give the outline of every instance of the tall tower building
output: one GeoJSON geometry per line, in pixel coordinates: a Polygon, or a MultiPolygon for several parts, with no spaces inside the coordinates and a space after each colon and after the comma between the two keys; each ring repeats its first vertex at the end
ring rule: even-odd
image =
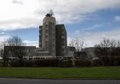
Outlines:
{"type": "Polygon", "coordinates": [[[60,56],[66,56],[67,52],[67,34],[64,24],[56,24],[56,20],[55,17],[52,16],[52,14],[48,14],[44,17],[43,21],[43,25],[39,27],[39,46],[41,49],[49,52],[49,55],[54,56],[62,57],[60,56]]]}
{"type": "Polygon", "coordinates": [[[54,17],[52,17],[52,14],[48,14],[44,17],[43,21],[43,25],[41,26],[40,27],[40,37],[39,41],[40,39],[39,43],[40,41],[39,46],[44,50],[50,51],[49,52],[49,54],[53,56],[56,56],[56,32],[55,34],[56,28],[55,29],[56,24],[56,21],[54,17]]]}

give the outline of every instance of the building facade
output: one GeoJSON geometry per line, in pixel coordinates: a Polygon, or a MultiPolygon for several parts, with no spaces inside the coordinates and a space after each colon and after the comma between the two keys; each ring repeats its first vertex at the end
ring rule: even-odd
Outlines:
{"type": "Polygon", "coordinates": [[[56,55],[57,57],[66,56],[67,54],[67,34],[64,24],[57,24],[56,27],[56,55]]]}
{"type": "Polygon", "coordinates": [[[33,59],[36,52],[36,47],[34,46],[4,46],[4,57],[5,57],[10,60],[18,59],[19,58],[23,58],[28,60],[33,59]]]}
{"type": "Polygon", "coordinates": [[[64,24],[56,24],[56,20],[54,16],[53,18],[51,14],[47,14],[43,20],[43,25],[39,27],[39,47],[43,50],[48,51],[49,55],[56,56],[56,57],[60,56],[58,57],[65,56],[67,53],[67,34],[64,24]]]}
{"type": "Polygon", "coordinates": [[[47,14],[45,18],[43,20],[43,24],[44,25],[40,26],[39,30],[40,28],[39,32],[40,30],[40,37],[39,35],[40,39],[39,44],[40,46],[38,47],[40,47],[44,50],[50,51],[49,52],[49,54],[53,56],[56,56],[56,39],[55,41],[56,37],[56,33],[55,32],[56,28],[55,30],[56,22],[56,21],[54,17],[53,17],[49,14],[47,14]]]}

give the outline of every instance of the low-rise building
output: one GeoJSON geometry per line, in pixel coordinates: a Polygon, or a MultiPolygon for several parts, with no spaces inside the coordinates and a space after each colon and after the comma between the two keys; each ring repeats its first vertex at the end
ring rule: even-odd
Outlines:
{"type": "Polygon", "coordinates": [[[76,50],[75,47],[68,46],[67,49],[67,56],[65,57],[72,58],[76,55],[75,54],[76,50]]]}

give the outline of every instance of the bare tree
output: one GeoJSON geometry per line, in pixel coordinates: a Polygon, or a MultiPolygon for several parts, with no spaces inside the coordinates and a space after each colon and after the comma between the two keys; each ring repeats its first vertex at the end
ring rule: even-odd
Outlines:
{"type": "Polygon", "coordinates": [[[85,44],[83,40],[82,42],[81,38],[80,40],[79,37],[74,37],[76,38],[72,39],[69,45],[75,47],[77,49],[75,50],[79,52],[80,51],[81,51],[85,44]]]}
{"type": "Polygon", "coordinates": [[[96,54],[99,58],[103,64],[104,65],[118,65],[119,63],[118,64],[120,57],[120,51],[119,53],[120,49],[120,41],[112,40],[104,38],[103,41],[99,42],[101,43],[97,45],[95,45],[95,52],[96,54]]]}
{"type": "Polygon", "coordinates": [[[3,66],[6,66],[8,64],[8,60],[7,57],[4,52],[4,47],[6,43],[6,41],[2,42],[0,44],[0,56],[2,57],[3,61],[3,66]]]}
{"type": "Polygon", "coordinates": [[[19,61],[22,62],[23,58],[26,54],[25,48],[24,44],[20,38],[16,36],[13,37],[8,39],[5,43],[3,57],[4,62],[5,64],[7,60],[8,63],[9,60],[14,58],[15,59],[21,60],[19,61]]]}
{"type": "Polygon", "coordinates": [[[22,38],[20,38],[16,36],[13,37],[8,39],[7,38],[6,45],[9,46],[23,46],[24,44],[21,39],[22,38]]]}

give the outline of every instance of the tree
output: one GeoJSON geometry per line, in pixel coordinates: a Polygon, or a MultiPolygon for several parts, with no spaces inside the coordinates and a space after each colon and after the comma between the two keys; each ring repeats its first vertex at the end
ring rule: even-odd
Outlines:
{"type": "Polygon", "coordinates": [[[8,41],[5,42],[4,50],[3,59],[5,64],[7,60],[7,62],[11,60],[9,59],[16,59],[17,60],[18,58],[19,62],[21,62],[22,65],[23,58],[26,54],[26,52],[24,44],[20,38],[16,36],[13,37],[6,40],[8,41]]]}
{"type": "Polygon", "coordinates": [[[72,39],[69,45],[75,47],[77,52],[80,52],[83,48],[85,44],[84,41],[80,40],[78,37],[74,37],[76,38],[72,39]]]}
{"type": "MultiPolygon", "coordinates": [[[[84,61],[89,59],[89,58],[87,54],[84,50],[83,48],[85,47],[85,42],[82,40],[77,36],[76,37],[72,39],[69,45],[75,47],[76,51],[75,53],[74,51],[74,57],[77,59],[75,60],[79,59],[84,60],[84,61]]],[[[73,60],[73,64],[76,64],[74,62],[74,58],[71,60],[73,60]]]]}
{"type": "Polygon", "coordinates": [[[9,46],[23,46],[24,44],[22,41],[22,39],[16,36],[13,37],[8,39],[7,38],[6,45],[9,46]]]}
{"type": "Polygon", "coordinates": [[[0,51],[0,55],[3,59],[3,66],[7,66],[8,62],[7,56],[6,56],[4,52],[4,48],[6,41],[2,42],[1,41],[0,48],[1,46],[0,51]]]}
{"type": "Polygon", "coordinates": [[[120,49],[120,41],[112,40],[104,38],[100,43],[101,44],[95,45],[95,52],[96,56],[98,56],[101,61],[103,65],[119,65],[120,57],[120,51],[119,53],[120,49]]]}

